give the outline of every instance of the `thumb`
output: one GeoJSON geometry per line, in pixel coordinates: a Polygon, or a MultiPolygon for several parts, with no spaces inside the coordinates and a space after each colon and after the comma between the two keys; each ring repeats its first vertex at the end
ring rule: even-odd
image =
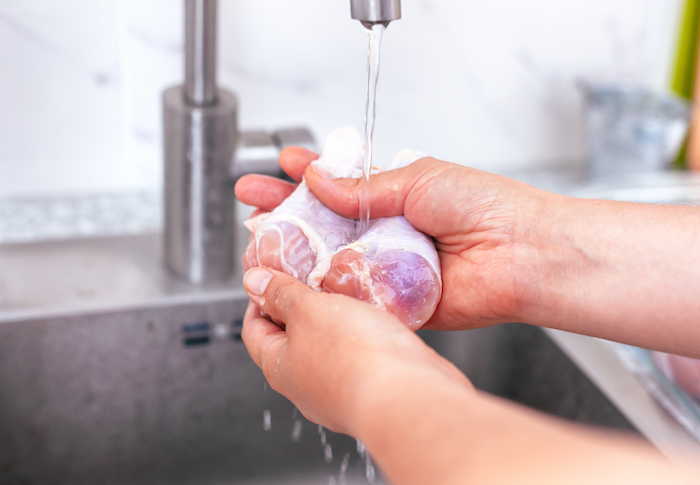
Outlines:
{"type": "Polygon", "coordinates": [[[287,324],[299,317],[302,310],[315,307],[311,300],[319,294],[294,277],[278,271],[267,268],[256,267],[248,270],[244,276],[243,282],[244,288],[251,299],[268,315],[274,320],[287,324]]]}
{"type": "MultiPolygon", "coordinates": [[[[408,166],[371,175],[370,180],[371,218],[387,217],[404,215],[406,201],[413,195],[418,193],[421,186],[428,180],[449,168],[452,164],[429,157],[418,160],[408,166]]],[[[329,173],[314,165],[310,165],[305,169],[304,177],[309,187],[322,203],[335,212],[345,217],[354,218],[359,218],[359,197],[362,180],[351,178],[335,178],[329,173]]]]}

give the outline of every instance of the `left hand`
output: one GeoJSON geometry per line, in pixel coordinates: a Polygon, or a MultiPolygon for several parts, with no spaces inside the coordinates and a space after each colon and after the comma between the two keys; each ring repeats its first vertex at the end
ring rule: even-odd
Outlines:
{"type": "Polygon", "coordinates": [[[473,386],[459,370],[429,347],[395,317],[368,304],[343,295],[316,292],[291,276],[265,268],[252,268],[244,276],[244,286],[251,299],[243,324],[242,338],[252,358],[262,370],[270,386],[291,400],[307,418],[332,430],[358,436],[355,427],[365,408],[372,405],[373,399],[386,393],[388,386],[410,386],[412,376],[435,380],[445,379],[471,390],[473,386]],[[261,310],[274,321],[285,322],[285,330],[261,314],[261,310]]]}

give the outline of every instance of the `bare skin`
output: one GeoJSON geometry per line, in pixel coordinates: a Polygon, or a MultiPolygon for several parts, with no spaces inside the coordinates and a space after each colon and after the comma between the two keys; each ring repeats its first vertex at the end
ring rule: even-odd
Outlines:
{"type": "MultiPolygon", "coordinates": [[[[291,399],[310,420],[363,440],[391,483],[695,483],[698,471],[673,467],[650,449],[632,440],[589,430],[555,420],[475,391],[464,376],[389,314],[344,296],[316,293],[290,276],[257,267],[247,273],[243,283],[252,300],[244,321],[243,338],[252,358],[263,370],[272,387],[291,399]],[[261,315],[260,309],[286,326],[286,332],[261,315]]],[[[502,177],[427,158],[406,168],[372,176],[372,217],[403,214],[414,226],[435,238],[442,261],[444,294],[428,328],[458,330],[517,320],[699,357],[700,335],[693,324],[700,312],[700,298],[694,297],[700,285],[700,211],[696,209],[578,200],[547,193],[502,177]]],[[[298,182],[304,175],[312,191],[330,208],[346,216],[357,216],[356,182],[348,179],[328,180],[307,165],[318,156],[297,148],[285,150],[280,157],[281,167],[298,182]]],[[[293,184],[261,176],[246,176],[235,186],[239,200],[270,211],[295,189],[293,184]]]]}

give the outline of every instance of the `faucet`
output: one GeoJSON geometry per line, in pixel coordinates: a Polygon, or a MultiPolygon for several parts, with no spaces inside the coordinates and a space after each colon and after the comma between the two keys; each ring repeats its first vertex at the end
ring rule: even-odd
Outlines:
{"type": "Polygon", "coordinates": [[[390,21],[401,19],[401,5],[400,0],[350,0],[351,12],[351,18],[360,21],[367,29],[372,30],[372,26],[377,23],[382,24],[386,27],[390,21]]]}
{"type": "Polygon", "coordinates": [[[235,217],[233,187],[235,180],[244,174],[253,172],[281,176],[276,156],[283,147],[294,145],[315,149],[313,137],[306,128],[293,128],[270,133],[262,131],[239,132],[237,124],[237,98],[233,93],[217,86],[216,44],[217,36],[217,0],[184,0],[185,8],[185,84],[166,89],[162,94],[164,155],[164,213],[163,244],[165,265],[175,275],[196,284],[227,280],[233,275],[235,217]]]}
{"type": "MultiPolygon", "coordinates": [[[[164,155],[164,211],[163,244],[165,266],[175,275],[196,284],[228,280],[233,275],[235,217],[233,187],[235,180],[244,174],[256,172],[282,177],[277,160],[280,149],[293,145],[316,149],[313,137],[306,128],[293,128],[270,133],[263,131],[239,132],[237,122],[238,103],[235,94],[217,86],[217,0],[185,0],[184,84],[165,89],[162,95],[164,155]]],[[[375,23],[385,25],[401,17],[400,0],[350,0],[352,18],[359,20],[370,30],[375,23]]]]}

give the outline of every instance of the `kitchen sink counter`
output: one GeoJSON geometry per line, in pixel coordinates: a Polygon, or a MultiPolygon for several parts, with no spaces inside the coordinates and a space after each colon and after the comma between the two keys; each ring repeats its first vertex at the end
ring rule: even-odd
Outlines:
{"type": "Polygon", "coordinates": [[[691,456],[695,461],[700,461],[700,444],[652,397],[634,375],[625,369],[607,342],[599,339],[551,329],[544,329],[545,333],[551,338],[641,434],[671,459],[682,459],[691,456]]]}

